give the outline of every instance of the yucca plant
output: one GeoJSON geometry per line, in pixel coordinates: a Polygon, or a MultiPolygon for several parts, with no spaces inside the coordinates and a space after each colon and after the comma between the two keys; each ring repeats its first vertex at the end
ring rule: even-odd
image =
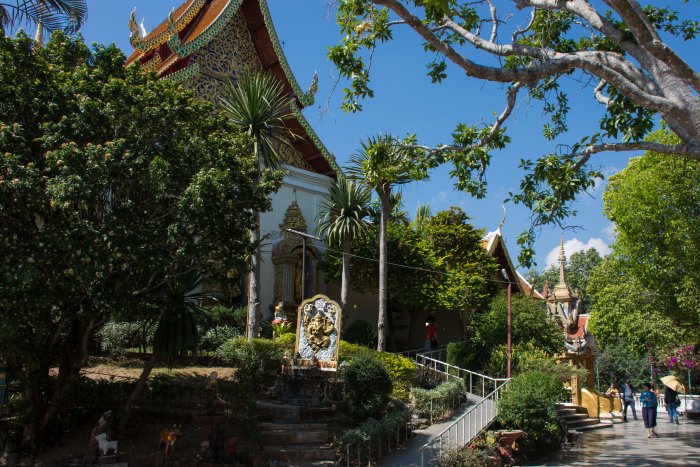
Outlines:
{"type": "Polygon", "coordinates": [[[0,27],[3,31],[12,30],[25,25],[35,25],[38,29],[52,32],[58,30],[63,30],[72,34],[81,28],[87,18],[87,7],[86,0],[0,0],[0,27]]]}
{"type": "Polygon", "coordinates": [[[369,213],[369,206],[371,199],[371,193],[367,188],[341,175],[338,179],[330,188],[329,193],[321,205],[317,225],[317,230],[327,241],[330,247],[342,245],[343,251],[341,283],[341,295],[340,304],[343,311],[347,311],[348,296],[350,284],[350,256],[352,239],[365,233],[369,227],[366,217],[369,213]]]}
{"type": "MultiPolygon", "coordinates": [[[[295,118],[291,108],[292,99],[285,91],[283,85],[274,77],[267,73],[257,73],[242,77],[237,81],[228,81],[221,87],[218,101],[222,110],[241,132],[250,135],[253,145],[252,150],[266,168],[276,170],[282,168],[283,162],[279,151],[285,146],[291,146],[291,141],[298,137],[292,130],[285,125],[285,120],[295,118]]],[[[251,341],[256,337],[258,325],[257,320],[260,306],[259,293],[260,237],[259,221],[260,214],[256,211],[255,218],[256,228],[252,229],[250,240],[256,247],[255,254],[251,254],[248,293],[247,337],[251,341]]]]}
{"type": "Polygon", "coordinates": [[[422,158],[423,152],[412,144],[411,140],[400,140],[388,134],[368,138],[361,143],[361,149],[349,159],[351,164],[346,170],[350,177],[378,194],[381,206],[380,213],[379,289],[378,332],[377,350],[385,350],[386,332],[385,325],[387,317],[387,294],[386,290],[387,278],[386,264],[387,250],[387,224],[390,212],[392,187],[427,178],[427,171],[429,167],[422,158]]]}
{"type": "Polygon", "coordinates": [[[126,429],[133,406],[141,396],[151,373],[156,363],[162,360],[171,366],[176,357],[192,354],[196,352],[199,339],[197,322],[206,318],[206,310],[200,304],[206,300],[220,300],[220,294],[215,292],[202,292],[202,286],[206,277],[196,269],[190,269],[174,280],[167,282],[150,296],[156,304],[161,305],[161,314],[153,318],[157,323],[153,344],[153,351],[151,357],[145,364],[136,386],[123,408],[119,425],[120,432],[126,429]]]}

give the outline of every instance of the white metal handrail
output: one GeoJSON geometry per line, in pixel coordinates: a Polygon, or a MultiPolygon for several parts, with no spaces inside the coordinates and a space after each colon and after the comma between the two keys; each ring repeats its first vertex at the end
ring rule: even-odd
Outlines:
{"type": "Polygon", "coordinates": [[[509,380],[505,380],[490,393],[447,427],[421,447],[421,467],[425,465],[425,455],[427,450],[431,451],[429,461],[440,457],[445,449],[464,446],[474,438],[479,433],[492,424],[498,413],[498,408],[497,404],[503,389],[509,382],[509,380]]]}
{"type": "Polygon", "coordinates": [[[444,375],[448,378],[462,379],[465,383],[466,388],[468,393],[477,394],[483,397],[489,391],[495,390],[499,384],[509,380],[506,378],[496,378],[452,365],[448,363],[432,358],[425,354],[416,354],[416,363],[422,366],[444,375]]]}

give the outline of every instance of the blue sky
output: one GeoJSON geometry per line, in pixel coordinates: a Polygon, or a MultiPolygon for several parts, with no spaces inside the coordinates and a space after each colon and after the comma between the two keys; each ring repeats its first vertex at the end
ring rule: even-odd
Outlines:
{"type": "MultiPolygon", "coordinates": [[[[327,7],[328,0],[267,0],[288,61],[301,86],[305,89],[311,81],[314,71],[318,72],[319,84],[315,107],[305,109],[305,115],[320,137],[342,166],[357,149],[362,138],[381,132],[403,135],[415,132],[423,145],[449,142],[451,133],[457,123],[492,122],[495,113],[502,112],[505,101],[501,86],[468,78],[453,67],[448,69],[448,80],[441,85],[432,85],[425,73],[430,56],[423,54],[420,42],[414,33],[406,29],[396,31],[395,40],[375,51],[372,73],[375,98],[364,102],[364,112],[346,115],[340,108],[343,82],[332,92],[338,73],[326,58],[326,48],[339,40],[334,12],[327,7]]],[[[539,106],[531,106],[521,95],[514,113],[507,125],[512,142],[505,150],[495,153],[488,173],[489,189],[486,199],[477,200],[454,189],[447,166],[432,172],[430,180],[401,187],[407,209],[412,214],[417,204],[430,203],[433,212],[455,205],[461,206],[477,226],[488,231],[497,228],[503,214],[501,206],[509,191],[517,191],[520,174],[516,167],[521,158],[534,158],[553,149],[555,143],[572,143],[596,130],[603,109],[593,100],[592,89],[570,79],[567,85],[572,111],[569,118],[570,132],[554,143],[546,141],[542,135],[542,116],[539,106]]],[[[145,28],[150,32],[181,0],[88,0],[89,18],[82,32],[88,42],[115,43],[128,55],[133,51],[128,41],[129,31],[127,24],[131,10],[136,6],[139,22],[143,17],[145,28]]],[[[590,245],[604,250],[611,241],[612,225],[602,214],[602,197],[604,183],[575,203],[578,215],[569,222],[581,228],[564,231],[567,254],[590,245]]],[[[511,256],[517,257],[516,236],[529,225],[529,213],[525,208],[507,204],[508,215],[503,231],[511,256]]],[[[541,228],[536,244],[538,268],[545,268],[549,260],[555,260],[561,232],[558,228],[541,228]]],[[[613,153],[596,155],[594,162],[607,176],[624,168],[632,154],[613,153]]],[[[695,42],[679,46],[682,56],[697,69],[700,64],[695,42]]],[[[673,1],[672,7],[690,9],[694,18],[700,17],[700,8],[692,2],[689,7],[673,1]]]]}

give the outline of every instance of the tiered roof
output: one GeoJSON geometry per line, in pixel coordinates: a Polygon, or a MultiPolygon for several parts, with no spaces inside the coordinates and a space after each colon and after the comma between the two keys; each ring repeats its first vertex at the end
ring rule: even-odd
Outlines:
{"type": "Polygon", "coordinates": [[[330,176],[334,178],[339,170],[334,158],[325,147],[301,113],[301,109],[314,103],[316,87],[316,76],[307,92],[302,91],[291,70],[281,47],[265,0],[186,0],[182,5],[171,13],[169,17],[148,34],[144,35],[136,21],[136,11],[132,12],[129,24],[131,32],[130,41],[135,50],[127,60],[126,65],[137,63],[145,69],[153,70],[158,76],[179,80],[186,80],[199,74],[199,67],[191,61],[193,54],[208,44],[221,33],[238,12],[242,12],[249,33],[262,68],[277,78],[283,85],[289,95],[293,97],[292,110],[296,118],[285,123],[293,132],[301,136],[292,142],[314,172],[330,176]]]}

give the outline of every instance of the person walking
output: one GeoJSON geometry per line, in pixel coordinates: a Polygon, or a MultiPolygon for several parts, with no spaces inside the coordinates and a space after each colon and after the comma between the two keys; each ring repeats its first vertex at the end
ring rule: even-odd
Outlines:
{"type": "Polygon", "coordinates": [[[657,411],[658,401],[656,395],[652,390],[652,385],[649,383],[644,383],[644,389],[640,396],[640,401],[642,405],[642,414],[645,428],[649,439],[653,436],[658,437],[658,433],[655,431],[657,411]]]}
{"type": "Polygon", "coordinates": [[[665,385],[664,398],[665,406],[670,419],[670,423],[680,424],[679,422],[677,408],[678,392],[671,388],[665,385]]]}
{"type": "Polygon", "coordinates": [[[430,315],[426,318],[425,339],[425,350],[437,349],[438,345],[438,340],[437,329],[434,316],[430,315]]]}
{"type": "Polygon", "coordinates": [[[630,382],[624,383],[624,385],[620,395],[623,403],[623,421],[626,422],[628,421],[627,416],[627,410],[629,406],[631,409],[634,421],[638,421],[636,413],[635,400],[635,396],[634,389],[630,382]]]}

